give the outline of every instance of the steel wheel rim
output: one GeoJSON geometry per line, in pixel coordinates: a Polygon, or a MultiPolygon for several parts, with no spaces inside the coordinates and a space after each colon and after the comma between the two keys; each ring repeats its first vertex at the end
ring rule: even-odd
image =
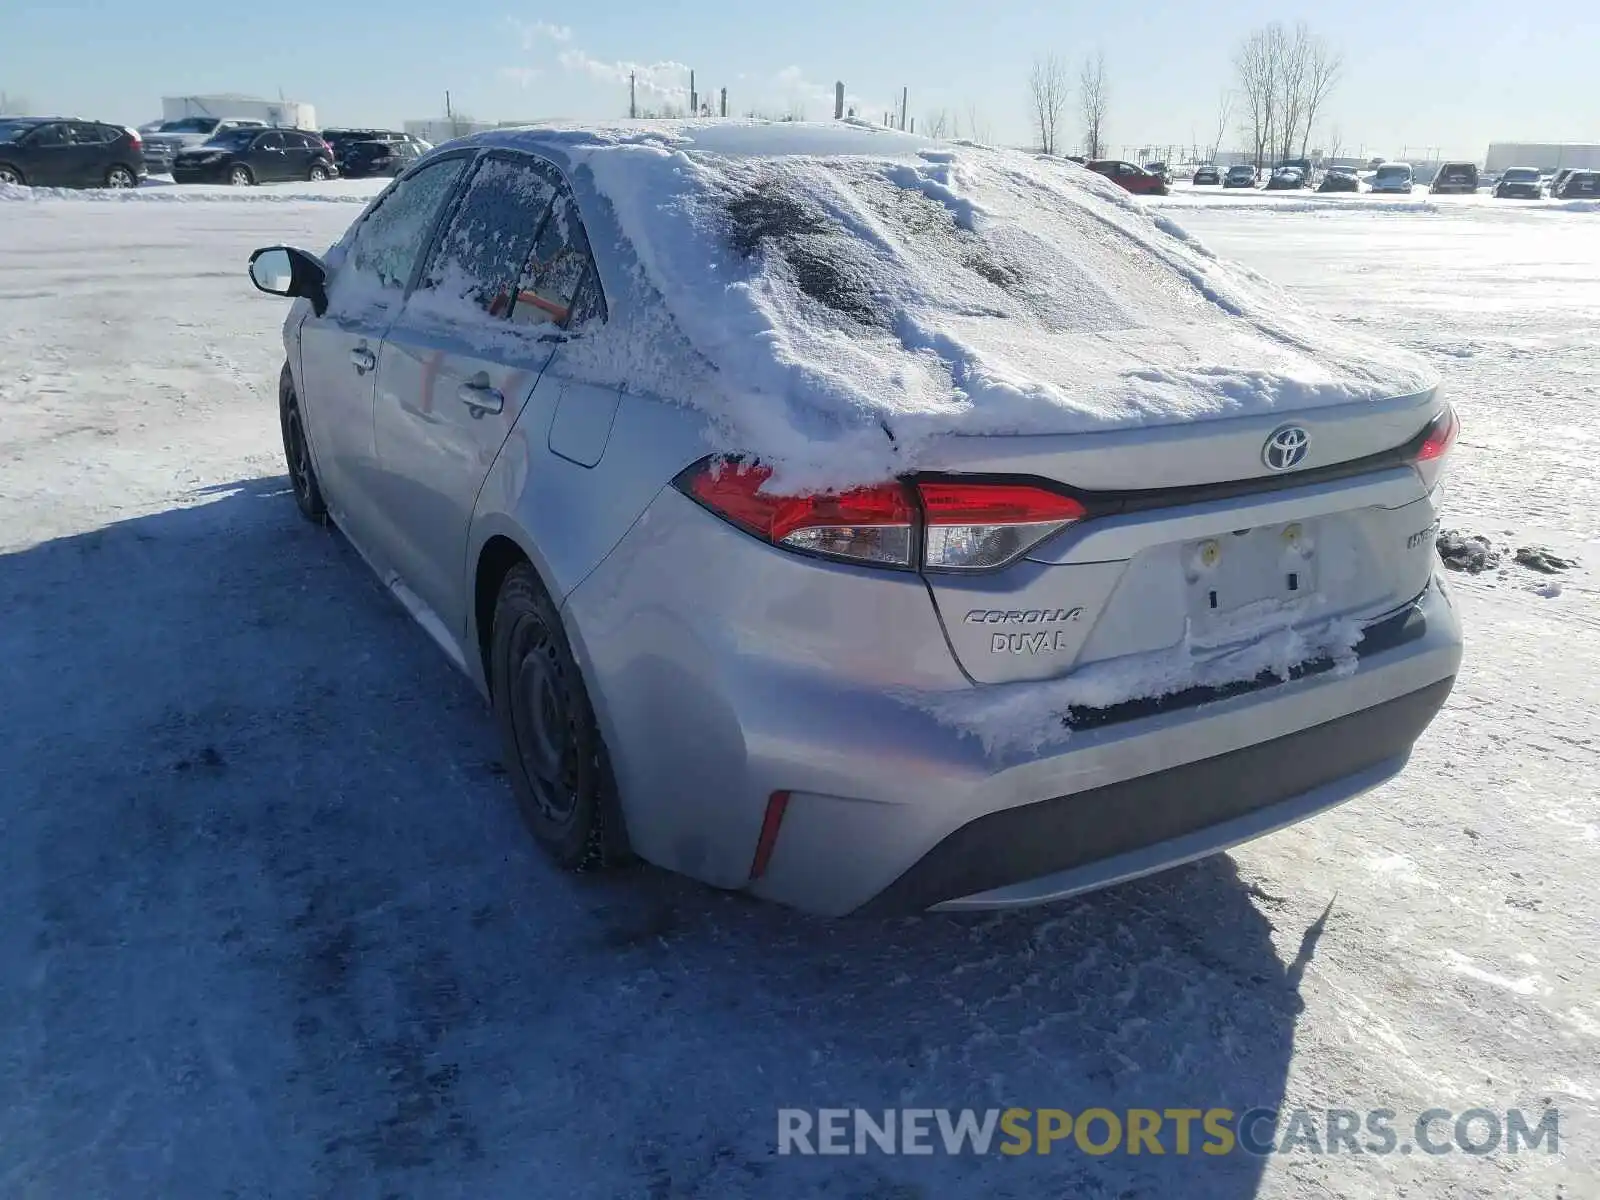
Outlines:
{"type": "Polygon", "coordinates": [[[122,168],[114,168],[108,175],[108,186],[113,189],[125,189],[134,186],[134,181],[128,171],[122,168]]]}
{"type": "Polygon", "coordinates": [[[249,176],[247,172],[241,168],[235,168],[230,174],[230,183],[234,186],[244,186],[249,184],[249,176]]]}
{"type": "Polygon", "coordinates": [[[536,803],[546,817],[559,823],[569,819],[576,807],[576,794],[571,778],[572,717],[565,697],[564,680],[549,640],[543,640],[526,650],[514,673],[509,696],[513,730],[520,759],[536,803]]]}

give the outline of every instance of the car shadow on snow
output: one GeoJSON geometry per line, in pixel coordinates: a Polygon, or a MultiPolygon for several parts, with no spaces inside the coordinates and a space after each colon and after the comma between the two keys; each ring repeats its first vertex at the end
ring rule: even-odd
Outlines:
{"type": "Polygon", "coordinates": [[[1241,880],[1226,856],[1053,907],[1016,913],[828,922],[726,894],[650,868],[575,878],[549,868],[518,825],[484,706],[335,533],[300,522],[281,478],[210,488],[191,505],[1,556],[0,851],[8,917],[1,934],[0,1051],[10,1065],[0,1095],[0,1177],[18,1194],[647,1197],[1252,1196],[1265,1160],[1237,1152],[1179,1155],[1170,1122],[1161,1134],[1165,1155],[1091,1154],[1065,1140],[1045,1154],[811,1157],[776,1153],[779,1108],[1245,1109],[1279,1105],[1292,1052],[1300,976],[1320,925],[1288,964],[1276,954],[1268,914],[1278,902],[1241,880]]]}

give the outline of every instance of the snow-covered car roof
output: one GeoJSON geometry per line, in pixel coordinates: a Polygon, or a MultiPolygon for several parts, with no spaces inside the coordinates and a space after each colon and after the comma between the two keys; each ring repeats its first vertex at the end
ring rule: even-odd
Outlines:
{"type": "Polygon", "coordinates": [[[485,132],[454,143],[527,149],[554,160],[574,183],[606,292],[611,321],[562,350],[573,370],[704,410],[724,447],[762,454],[791,484],[827,487],[878,479],[913,468],[928,440],[952,434],[1077,433],[1250,415],[1418,394],[1434,386],[1435,374],[1417,358],[1314,317],[1260,276],[1220,260],[1175,223],[1092,171],[1063,160],[965,144],[940,143],[863,123],[702,122],[568,125],[485,132]]]}

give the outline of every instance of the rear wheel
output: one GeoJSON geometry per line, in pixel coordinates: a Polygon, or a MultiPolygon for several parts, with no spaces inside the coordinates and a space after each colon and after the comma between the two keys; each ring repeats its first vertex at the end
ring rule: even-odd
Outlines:
{"type": "Polygon", "coordinates": [[[582,872],[628,858],[609,760],[578,665],[572,653],[558,612],[529,563],[512,565],[501,584],[494,612],[488,664],[493,707],[513,788],[522,817],[540,846],[563,869],[582,872]]]}
{"type": "Polygon", "coordinates": [[[114,165],[107,172],[105,179],[105,186],[112,189],[126,189],[135,187],[137,183],[136,175],[127,167],[120,165],[114,165]]]}
{"type": "Polygon", "coordinates": [[[227,177],[230,185],[237,187],[251,186],[254,182],[254,178],[250,169],[242,164],[236,164],[231,167],[227,177]]]}
{"type": "Polygon", "coordinates": [[[287,468],[297,507],[306,519],[317,524],[326,524],[327,510],[314,469],[301,410],[291,374],[286,364],[280,378],[280,420],[287,468]]]}
{"type": "Polygon", "coordinates": [[[25,186],[25,180],[19,169],[6,164],[0,164],[0,184],[6,184],[16,186],[25,186]]]}
{"type": "Polygon", "coordinates": [[[321,182],[327,180],[329,177],[326,167],[320,163],[315,163],[310,167],[308,179],[313,182],[321,182]]]}

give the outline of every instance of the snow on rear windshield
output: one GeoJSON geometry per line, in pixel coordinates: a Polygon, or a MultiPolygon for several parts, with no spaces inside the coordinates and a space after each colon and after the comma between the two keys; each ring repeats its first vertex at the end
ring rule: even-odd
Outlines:
{"type": "Polygon", "coordinates": [[[980,233],[974,208],[939,181],[938,167],[916,168],[850,159],[812,160],[808,169],[824,168],[835,193],[796,186],[789,164],[782,159],[727,163],[724,176],[731,184],[721,202],[727,244],[739,256],[788,284],[832,319],[888,331],[907,298],[895,284],[910,260],[931,276],[925,281],[971,318],[1026,317],[1050,329],[1121,327],[1130,317],[1116,305],[1098,313],[1078,302],[1063,306],[1060,293],[1076,272],[1057,249],[1023,231],[986,226],[980,233]]]}

